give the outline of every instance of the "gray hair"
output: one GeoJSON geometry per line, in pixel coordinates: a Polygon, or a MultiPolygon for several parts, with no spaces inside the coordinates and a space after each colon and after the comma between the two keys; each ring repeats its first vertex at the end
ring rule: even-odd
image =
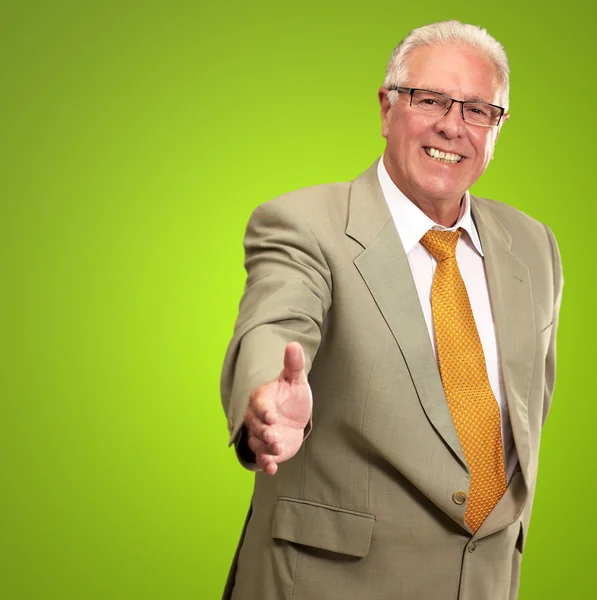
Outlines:
{"type": "MultiPolygon", "coordinates": [[[[452,43],[467,45],[472,48],[479,51],[492,61],[496,68],[501,86],[501,105],[508,110],[509,100],[509,75],[510,69],[506,53],[502,45],[484,29],[478,26],[452,20],[426,25],[413,30],[402,40],[394,50],[387,65],[383,86],[387,88],[391,86],[404,86],[408,80],[409,74],[407,60],[409,55],[416,49],[429,46],[441,46],[452,43]]],[[[398,97],[398,92],[390,90],[388,97],[391,104],[395,103],[398,97]]]]}

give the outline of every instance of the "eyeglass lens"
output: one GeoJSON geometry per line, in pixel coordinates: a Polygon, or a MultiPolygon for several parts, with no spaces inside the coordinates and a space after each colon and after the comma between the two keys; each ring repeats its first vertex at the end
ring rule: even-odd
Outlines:
{"type": "MultiPolygon", "coordinates": [[[[439,93],[431,92],[423,90],[415,90],[412,95],[412,106],[417,109],[432,115],[443,116],[448,110],[452,103],[451,98],[439,93]]],[[[496,125],[501,117],[501,109],[482,102],[467,101],[463,103],[463,112],[464,120],[473,124],[486,125],[496,125]]]]}

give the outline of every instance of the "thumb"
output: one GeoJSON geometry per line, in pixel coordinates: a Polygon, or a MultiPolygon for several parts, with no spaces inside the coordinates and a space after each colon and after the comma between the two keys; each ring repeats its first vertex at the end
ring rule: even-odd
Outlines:
{"type": "Polygon", "coordinates": [[[286,347],[284,357],[284,368],[281,375],[283,378],[290,382],[297,382],[300,378],[304,376],[304,370],[305,362],[304,353],[301,344],[297,342],[291,342],[286,347]]]}

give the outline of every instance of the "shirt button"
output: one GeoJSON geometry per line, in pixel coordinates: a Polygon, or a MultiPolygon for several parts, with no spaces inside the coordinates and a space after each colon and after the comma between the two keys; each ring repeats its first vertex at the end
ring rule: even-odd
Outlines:
{"type": "Polygon", "coordinates": [[[468,549],[471,553],[475,551],[477,547],[478,543],[476,540],[473,540],[470,544],[468,549]]]}
{"type": "Polygon", "coordinates": [[[452,496],[453,501],[457,504],[462,505],[466,500],[466,493],[461,490],[457,490],[452,496]]]}

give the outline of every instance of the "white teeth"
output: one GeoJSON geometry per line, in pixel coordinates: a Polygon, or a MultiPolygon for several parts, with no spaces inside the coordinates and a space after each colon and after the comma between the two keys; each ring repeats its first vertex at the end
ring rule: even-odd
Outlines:
{"type": "Polygon", "coordinates": [[[435,148],[425,148],[425,152],[431,157],[441,162],[453,164],[460,162],[463,156],[453,153],[446,153],[439,150],[435,148]]]}

